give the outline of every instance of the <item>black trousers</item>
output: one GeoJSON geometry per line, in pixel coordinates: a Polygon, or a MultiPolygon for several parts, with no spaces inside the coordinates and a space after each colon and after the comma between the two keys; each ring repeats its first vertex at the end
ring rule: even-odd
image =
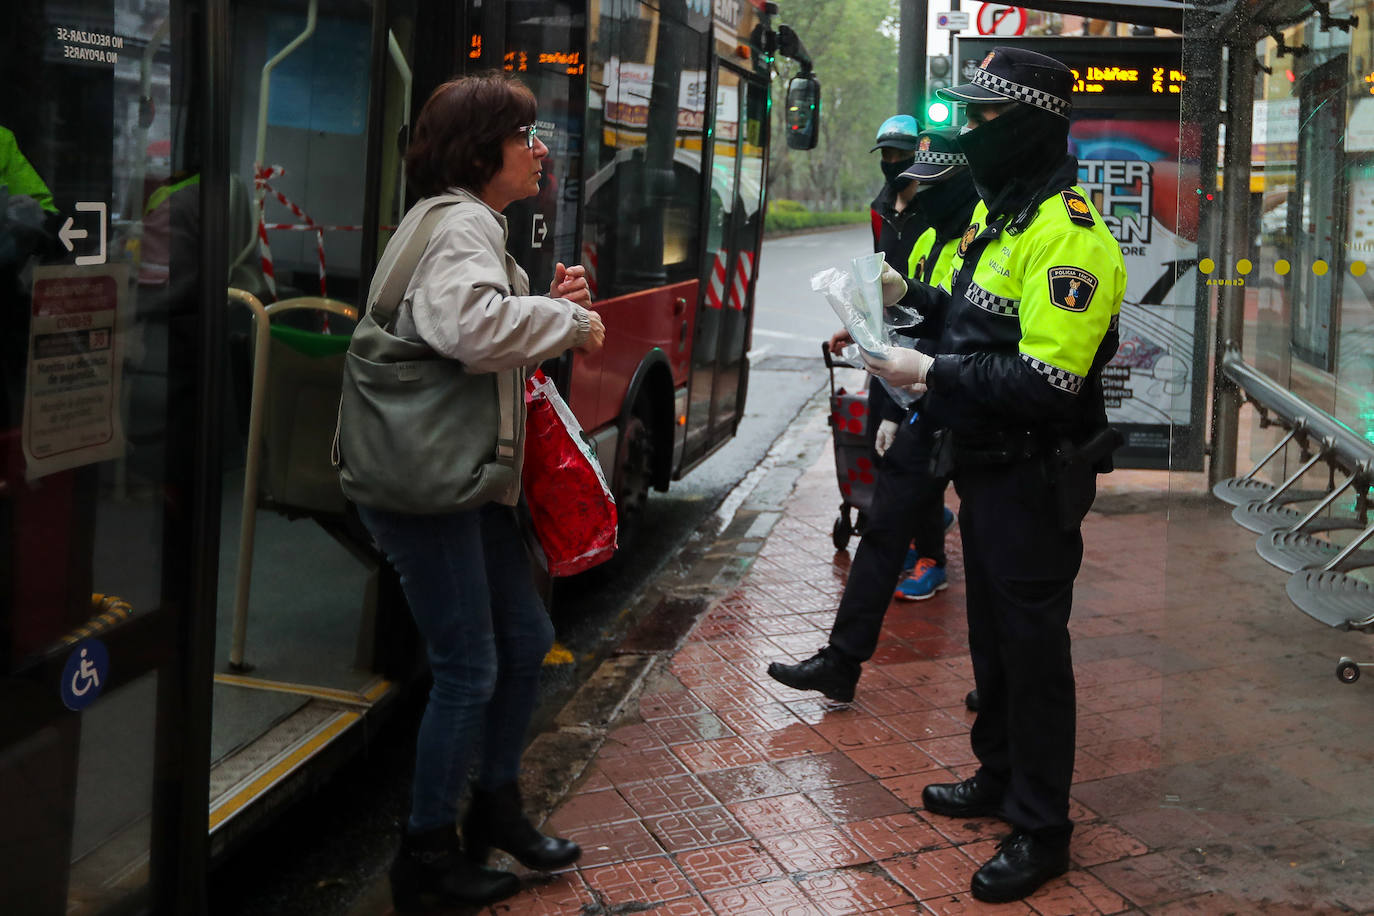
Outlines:
{"type": "Polygon", "coordinates": [[[912,412],[901,421],[894,441],[881,462],[871,506],[866,515],[866,526],[854,556],[829,639],[831,645],[856,662],[868,661],[875,651],[884,617],[898,584],[907,550],[914,538],[918,554],[945,564],[943,502],[947,479],[930,476],[930,459],[934,432],[912,412]]]}
{"type": "MultiPolygon", "coordinates": [[[[1052,840],[1067,840],[1073,826],[1067,813],[1074,761],[1076,720],[1075,691],[1068,627],[1074,581],[1081,564],[1083,545],[1080,528],[1061,530],[1041,458],[1027,458],[1008,465],[955,470],[955,485],[961,501],[959,518],[963,542],[969,642],[980,708],[970,738],[984,777],[1006,786],[1004,810],[1009,823],[1052,840]]],[[[1095,477],[1088,471],[1081,480],[1060,484],[1095,488],[1095,477]]]]}

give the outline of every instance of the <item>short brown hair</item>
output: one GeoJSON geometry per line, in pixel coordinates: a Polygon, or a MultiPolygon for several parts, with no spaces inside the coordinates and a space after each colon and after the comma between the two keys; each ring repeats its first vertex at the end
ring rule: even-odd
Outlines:
{"type": "Polygon", "coordinates": [[[501,168],[503,160],[503,144],[517,128],[534,122],[537,103],[531,90],[516,78],[500,70],[479,73],[446,82],[435,89],[422,108],[405,158],[408,180],[421,196],[433,196],[455,185],[474,192],[479,192],[501,168]]]}

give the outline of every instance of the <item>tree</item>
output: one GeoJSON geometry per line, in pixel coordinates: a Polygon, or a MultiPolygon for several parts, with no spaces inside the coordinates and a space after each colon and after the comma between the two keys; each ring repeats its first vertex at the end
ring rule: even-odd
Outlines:
{"type": "MultiPolygon", "coordinates": [[[[783,0],[780,19],[796,30],[811,57],[822,87],[821,126],[818,145],[813,151],[790,151],[783,142],[774,143],[769,172],[769,196],[803,201],[813,210],[863,209],[882,181],[874,153],[869,153],[877,126],[896,112],[898,0],[783,0]]],[[[773,136],[781,141],[786,132],[781,121],[786,83],[798,70],[793,62],[779,56],[774,64],[778,71],[773,109],[779,120],[773,127],[773,136]]]]}

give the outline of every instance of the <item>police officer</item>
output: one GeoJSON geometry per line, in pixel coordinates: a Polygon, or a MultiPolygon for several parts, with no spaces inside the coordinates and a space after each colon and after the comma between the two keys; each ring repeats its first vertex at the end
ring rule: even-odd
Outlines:
{"type": "MultiPolygon", "coordinates": [[[[885,262],[897,271],[905,270],[913,246],[930,224],[919,207],[914,205],[919,185],[905,174],[913,165],[921,127],[913,116],[902,114],[887,118],[878,127],[871,152],[881,153],[879,163],[884,179],[882,186],[870,205],[874,252],[883,254],[885,262]]],[[[878,435],[882,422],[886,421],[894,426],[905,412],[881,384],[875,382],[869,385],[867,436],[869,446],[880,459],[892,442],[890,437],[880,442],[878,435]]],[[[838,335],[831,342],[832,352],[840,350],[838,335]]],[[[867,528],[866,515],[861,528],[867,528]]]]}
{"type": "Polygon", "coordinates": [[[1072,75],[1059,61],[1023,49],[998,47],[984,58],[968,84],[940,91],[942,98],[967,104],[967,125],[960,141],[982,201],[960,243],[950,293],[885,274],[884,295],[945,319],[939,356],[903,349],[869,367],[892,383],[928,385],[926,417],[947,428],[939,453],[952,459],[964,549],[970,647],[980,708],[970,737],[980,768],[965,782],[927,785],[922,796],[926,811],[952,817],[1000,816],[1014,829],[972,879],[971,893],[982,901],[1005,902],[1025,897],[1068,867],[1069,795],[1075,749],[1075,698],[1068,629],[1073,584],[1083,556],[1080,524],[1095,495],[1095,472],[1109,469],[1112,434],[1107,427],[1099,373],[1117,348],[1117,320],[1127,278],[1120,248],[1076,181],[1077,161],[1067,153],[1072,75]]]}
{"type": "MultiPolygon", "coordinates": [[[[867,524],[855,555],[827,645],[812,657],[795,664],[771,663],[766,671],[773,679],[797,689],[816,690],[833,699],[848,703],[853,698],[862,663],[872,657],[913,536],[919,560],[912,561],[921,572],[901,585],[920,584],[920,596],[931,597],[944,585],[944,493],[948,479],[930,473],[931,429],[921,419],[919,402],[895,428],[879,472],[867,524]]],[[[964,156],[957,146],[956,129],[921,131],[911,163],[903,173],[917,188],[913,206],[927,228],[916,242],[908,259],[918,278],[948,288],[951,264],[978,198],[964,156]]],[[[911,344],[934,353],[937,341],[922,337],[911,344]]],[[[920,333],[938,335],[938,327],[931,332],[922,321],[920,333]]]]}

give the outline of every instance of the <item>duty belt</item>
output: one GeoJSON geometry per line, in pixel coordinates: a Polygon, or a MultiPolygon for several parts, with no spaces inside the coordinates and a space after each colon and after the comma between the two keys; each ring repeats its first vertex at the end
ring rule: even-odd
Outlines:
{"type": "Polygon", "coordinates": [[[1008,464],[1051,452],[1053,447],[1038,434],[1030,430],[1007,430],[971,437],[953,436],[953,462],[955,467],[981,467],[1008,464]]]}

